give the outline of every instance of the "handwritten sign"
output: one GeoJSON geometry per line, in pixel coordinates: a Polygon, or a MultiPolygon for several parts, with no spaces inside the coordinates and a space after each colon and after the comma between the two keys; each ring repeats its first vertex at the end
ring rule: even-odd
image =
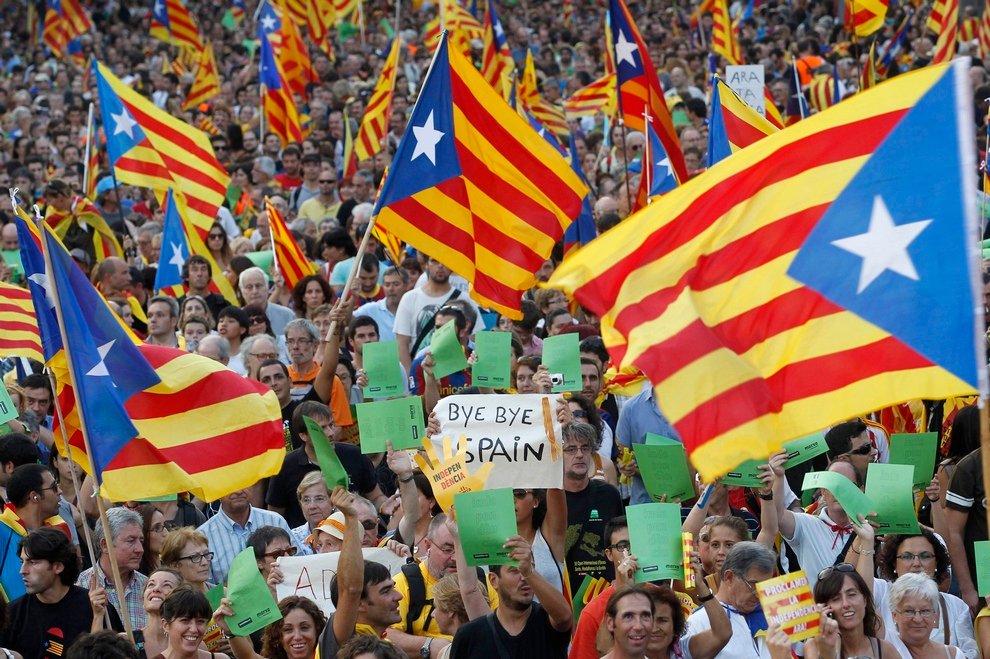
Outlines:
{"type": "Polygon", "coordinates": [[[449,396],[441,400],[433,410],[442,425],[440,435],[431,438],[436,451],[442,450],[444,437],[464,438],[466,447],[464,460],[470,474],[475,474],[486,465],[492,465],[485,483],[485,488],[562,488],[563,477],[562,428],[556,416],[554,397],[542,395],[503,395],[489,394],[449,396]]]}
{"type": "Polygon", "coordinates": [[[820,619],[807,576],[802,570],[759,582],[756,586],[760,601],[768,622],[771,626],[775,624],[780,625],[793,643],[819,635],[820,619]]]}
{"type": "Polygon", "coordinates": [[[764,77],[765,73],[763,65],[728,65],[726,69],[725,81],[732,90],[744,101],[760,114],[765,115],[764,77]]]}
{"type": "MultiPolygon", "coordinates": [[[[330,585],[337,572],[340,551],[321,554],[289,557],[281,557],[278,562],[284,576],[284,581],[276,587],[277,600],[281,601],[286,596],[295,595],[308,598],[316,603],[327,616],[335,610],[330,595],[330,585]]],[[[364,559],[384,564],[393,576],[399,573],[405,560],[386,548],[362,548],[364,559]]]]}

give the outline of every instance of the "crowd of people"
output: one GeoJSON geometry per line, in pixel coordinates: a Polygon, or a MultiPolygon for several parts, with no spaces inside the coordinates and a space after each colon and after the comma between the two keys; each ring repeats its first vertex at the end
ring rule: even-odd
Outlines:
{"type": "MultiPolygon", "coordinates": [[[[258,78],[256,2],[248,1],[238,17],[216,0],[186,3],[216,55],[221,91],[206,103],[183,106],[194,73],[176,47],[149,37],[152,3],[129,0],[83,1],[94,23],[71,56],[58,59],[41,43],[45,3],[15,0],[0,5],[0,187],[17,193],[0,195],[0,281],[26,286],[11,200],[72,215],[86,194],[87,109],[99,99],[86,63],[95,57],[159,107],[209,135],[215,155],[232,176],[225,201],[204,239],[208,252],[184,260],[182,297],[161,294],[153,285],[162,249],[163,212],[152,190],[118,184],[104,152],[96,162],[94,209],[116,236],[122,252],[107,257],[96,248],[99,230],[83,219],[71,221],[61,237],[77,264],[127,325],[144,341],[198,354],[273,389],[281,409],[286,455],[279,474],[210,502],[181,493],[155,501],[97,501],[91,478],[65,454],[52,431],[56,397],[41,364],[1,354],[0,372],[19,416],[0,427],[0,537],[5,538],[0,581],[21,583],[20,596],[2,593],[0,650],[6,657],[53,657],[437,659],[564,657],[575,659],[805,657],[990,657],[990,584],[980,582],[975,543],[989,539],[976,400],[916,401],[897,427],[881,414],[837,420],[825,433],[826,455],[785,471],[786,454],[773,454],[760,468],[762,488],[697,483],[694,495],[681,501],[683,526],[697,544],[689,562],[698,582],[638,583],[625,507],[652,501],[631,450],[650,433],[677,438],[649,382],[614,368],[597,317],[559,291],[538,286],[524,294],[519,320],[478,308],[465,281],[439,260],[409,247],[394,255],[373,234],[359,257],[382,177],[402,137],[432,56],[424,37],[437,4],[370,1],[331,32],[330,49],[308,43],[315,78],[296,100],[307,137],[287,145],[264,126],[258,78]],[[492,392],[472,382],[471,368],[436,378],[429,336],[449,322],[470,361],[476,331],[511,333],[511,387],[496,393],[550,394],[552,377],[542,361],[543,339],[573,332],[580,338],[581,388],[557,402],[563,429],[563,488],[512,490],[518,531],[504,545],[517,566],[469,567],[454,511],[442,511],[430,483],[405,450],[363,455],[354,405],[364,401],[364,345],[395,340],[406,394],[422,395],[427,414],[446,396],[492,392]],[[868,517],[851,517],[827,488],[802,502],[801,482],[807,471],[832,471],[862,489],[870,463],[890,461],[890,434],[905,428],[938,432],[938,461],[929,485],[915,490],[920,533],[882,536],[868,517]],[[247,637],[228,626],[237,598],[211,603],[206,594],[226,581],[234,558],[249,546],[274,597],[283,578],[282,557],[340,552],[329,617],[313,600],[293,595],[277,601],[282,619],[247,637]],[[820,634],[797,645],[763,613],[755,584],[800,569],[808,576],[820,616],[820,634]],[[382,149],[345,177],[346,135],[356,135],[394,34],[401,39],[401,60],[382,149]],[[317,272],[290,286],[273,262],[266,198],[282,216],[317,272]],[[327,485],[305,418],[320,424],[348,475],[349,487],[327,485]],[[381,546],[408,562],[398,572],[363,558],[363,549],[381,546]],[[215,274],[225,277],[236,291],[236,304],[213,286],[215,274]]],[[[882,30],[870,39],[851,38],[831,1],[737,2],[729,7],[745,62],[764,65],[768,92],[785,114],[793,61],[807,84],[816,73],[832,74],[840,96],[857,93],[871,41],[881,50],[906,26],[888,76],[929,64],[936,39],[926,28],[929,3],[892,5],[882,30]]],[[[511,54],[520,71],[531,54],[543,100],[555,105],[606,73],[605,3],[581,0],[505,1],[497,6],[511,54]]],[[[689,172],[701,172],[707,161],[712,23],[711,8],[660,1],[629,4],[660,77],[689,172]]],[[[635,205],[645,137],[599,114],[568,118],[600,234],[621,223],[635,205]]],[[[988,71],[977,57],[970,66],[978,145],[986,141],[988,71]]],[[[960,54],[980,52],[971,30],[978,13],[962,7],[960,54]]],[[[545,282],[564,255],[559,245],[535,277],[545,282]]],[[[475,39],[465,42],[480,66],[484,43],[475,39]]],[[[468,2],[464,9],[482,12],[485,2],[468,2]]]]}

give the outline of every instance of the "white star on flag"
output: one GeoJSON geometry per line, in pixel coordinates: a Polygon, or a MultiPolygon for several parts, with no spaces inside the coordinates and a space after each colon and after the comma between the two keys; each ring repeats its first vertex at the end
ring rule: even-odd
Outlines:
{"type": "Polygon", "coordinates": [[[168,263],[175,266],[177,270],[181,271],[186,260],[182,253],[182,248],[181,244],[174,243],[170,243],[173,254],[168,263]]]}
{"type": "Polygon", "coordinates": [[[159,0],[155,2],[153,14],[156,16],[162,16],[164,13],[164,4],[159,0]]]}
{"type": "Polygon", "coordinates": [[[261,20],[262,26],[264,32],[268,33],[273,31],[275,27],[275,18],[270,14],[265,15],[261,20]]]}
{"type": "Polygon", "coordinates": [[[46,299],[50,308],[54,309],[55,305],[55,302],[48,276],[44,273],[35,273],[28,277],[29,280],[44,290],[46,299]]]}
{"type": "Polygon", "coordinates": [[[125,132],[130,139],[134,139],[133,130],[137,123],[130,115],[127,110],[128,109],[122,107],[120,115],[111,113],[111,117],[114,123],[114,129],[113,136],[125,132]]]}
{"type": "Polygon", "coordinates": [[[434,166],[436,165],[436,146],[441,139],[445,136],[445,133],[435,129],[434,124],[434,113],[432,109],[423,126],[413,126],[413,131],[416,141],[416,145],[410,160],[415,160],[420,154],[425,154],[434,166]]]}
{"type": "Polygon", "coordinates": [[[638,46],[635,42],[631,42],[627,40],[625,35],[620,29],[618,38],[615,44],[616,57],[619,62],[627,61],[629,65],[635,67],[636,63],[633,54],[638,50],[638,46]]]}
{"type": "Polygon", "coordinates": [[[116,339],[113,339],[97,348],[100,358],[99,362],[90,369],[86,374],[90,376],[98,377],[103,376],[109,376],[109,373],[106,367],[105,361],[107,356],[115,343],[116,339]]]}
{"type": "Polygon", "coordinates": [[[858,286],[857,293],[861,293],[885,271],[890,270],[913,280],[920,279],[908,251],[908,247],[933,220],[929,219],[899,225],[895,224],[889,211],[881,196],[877,195],[874,200],[869,227],[866,233],[832,241],[834,245],[863,259],[858,286]]]}

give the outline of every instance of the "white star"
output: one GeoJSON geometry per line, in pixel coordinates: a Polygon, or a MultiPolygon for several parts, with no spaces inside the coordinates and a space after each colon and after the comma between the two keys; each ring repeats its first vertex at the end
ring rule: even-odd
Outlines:
{"type": "Polygon", "coordinates": [[[96,377],[103,376],[109,376],[109,373],[106,367],[105,360],[108,354],[113,347],[116,339],[113,339],[97,348],[100,358],[99,362],[90,369],[87,373],[87,375],[96,377]]]}
{"type": "Polygon", "coordinates": [[[861,293],[876,279],[888,269],[913,280],[920,279],[908,252],[908,247],[933,220],[929,219],[899,225],[895,225],[892,217],[881,196],[877,195],[874,199],[868,232],[834,241],[831,243],[863,259],[857,293],[861,293]]]}
{"type": "Polygon", "coordinates": [[[619,62],[625,61],[635,68],[636,64],[633,54],[638,50],[638,45],[634,42],[627,41],[625,34],[620,30],[618,38],[615,44],[616,55],[619,62]]]}
{"type": "Polygon", "coordinates": [[[48,276],[44,273],[35,273],[28,277],[29,280],[44,290],[46,299],[48,302],[50,308],[54,309],[55,305],[55,302],[48,276]]]}
{"type": "Polygon", "coordinates": [[[161,16],[164,12],[164,6],[160,0],[155,2],[154,8],[153,12],[155,16],[161,16]]]}
{"type": "Polygon", "coordinates": [[[505,34],[500,21],[495,23],[493,29],[496,36],[499,40],[503,39],[505,34]]]}
{"type": "Polygon", "coordinates": [[[134,139],[133,130],[137,123],[130,115],[127,110],[128,109],[122,107],[120,115],[111,113],[111,117],[114,123],[114,129],[113,136],[122,133],[126,133],[129,138],[134,139]]]}
{"type": "Polygon", "coordinates": [[[432,109],[423,126],[413,126],[413,131],[416,141],[416,145],[410,160],[415,160],[420,154],[425,154],[434,166],[436,165],[436,145],[446,134],[434,128],[434,114],[432,109]]]}
{"type": "Polygon", "coordinates": [[[670,162],[669,158],[665,155],[663,159],[660,160],[655,163],[655,167],[660,168],[660,167],[664,168],[664,173],[663,177],[664,179],[668,177],[670,173],[670,162]]]}
{"type": "Polygon", "coordinates": [[[171,249],[173,250],[173,254],[168,263],[175,266],[177,270],[181,271],[186,260],[182,253],[182,248],[181,244],[174,243],[170,242],[171,249]]]}
{"type": "Polygon", "coordinates": [[[261,21],[263,30],[267,33],[272,32],[275,28],[275,18],[271,14],[267,14],[261,21]]]}

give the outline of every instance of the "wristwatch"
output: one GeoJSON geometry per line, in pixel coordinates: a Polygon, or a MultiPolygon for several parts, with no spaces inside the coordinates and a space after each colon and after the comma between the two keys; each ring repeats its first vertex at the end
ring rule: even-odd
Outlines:
{"type": "Polygon", "coordinates": [[[433,637],[425,639],[426,640],[419,650],[419,656],[423,659],[429,659],[430,655],[430,648],[432,643],[433,637]]]}

